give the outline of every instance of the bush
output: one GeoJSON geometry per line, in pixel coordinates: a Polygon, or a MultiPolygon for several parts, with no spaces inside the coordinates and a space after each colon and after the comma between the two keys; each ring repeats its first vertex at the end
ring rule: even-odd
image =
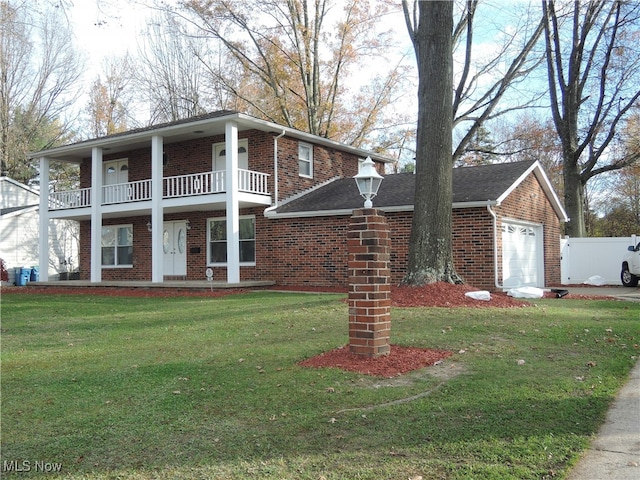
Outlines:
{"type": "Polygon", "coordinates": [[[9,279],[5,261],[4,260],[0,258],[0,281],[3,281],[8,282],[9,279]]]}

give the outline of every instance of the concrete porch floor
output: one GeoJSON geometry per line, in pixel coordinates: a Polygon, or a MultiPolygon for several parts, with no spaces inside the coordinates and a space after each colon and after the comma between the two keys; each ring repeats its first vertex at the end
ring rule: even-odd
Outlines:
{"type": "Polygon", "coordinates": [[[137,288],[148,289],[154,288],[189,289],[218,289],[249,288],[266,287],[275,285],[275,281],[243,281],[236,283],[231,283],[216,281],[195,281],[173,280],[165,281],[161,283],[156,283],[149,281],[111,281],[93,282],[82,280],[64,280],[60,281],[49,281],[45,282],[41,281],[27,282],[26,287],[46,287],[73,288],[128,288],[133,289],[137,288]]]}

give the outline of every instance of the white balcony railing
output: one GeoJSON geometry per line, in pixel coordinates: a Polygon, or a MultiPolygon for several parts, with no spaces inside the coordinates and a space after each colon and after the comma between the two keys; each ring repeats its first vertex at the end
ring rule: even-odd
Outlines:
{"type": "MultiPolygon", "coordinates": [[[[226,192],[225,171],[215,171],[168,177],[163,178],[163,198],[177,198],[226,192]]],[[[151,200],[151,179],[112,185],[102,186],[102,204],[112,204],[151,200]]],[[[49,210],[58,210],[91,206],[91,187],[82,189],[51,193],[49,197],[49,210]]],[[[239,191],[263,195],[268,195],[268,174],[248,170],[238,169],[239,191]]]]}
{"type": "Polygon", "coordinates": [[[268,195],[267,180],[269,175],[263,173],[242,169],[238,169],[239,179],[239,190],[244,192],[268,195]]]}
{"type": "Polygon", "coordinates": [[[91,188],[81,188],[83,189],[78,189],[66,191],[54,192],[49,195],[49,210],[56,210],[86,207],[91,206],[91,188]]]}
{"type": "Polygon", "coordinates": [[[164,178],[164,198],[173,198],[206,194],[219,193],[225,191],[224,171],[217,171],[215,172],[207,172],[194,174],[169,177],[164,178]]]}
{"type": "Polygon", "coordinates": [[[121,184],[107,185],[102,186],[102,204],[110,204],[132,202],[147,200],[151,199],[151,179],[146,180],[131,182],[121,184]]]}

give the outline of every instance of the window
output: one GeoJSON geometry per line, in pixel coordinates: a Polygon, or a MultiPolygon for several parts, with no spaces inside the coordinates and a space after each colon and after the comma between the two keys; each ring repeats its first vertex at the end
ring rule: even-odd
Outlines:
{"type": "Polygon", "coordinates": [[[299,146],[299,175],[302,176],[311,178],[313,175],[313,148],[311,145],[300,143],[299,146]]]}
{"type": "MultiPolygon", "coordinates": [[[[226,264],[227,260],[227,241],[226,218],[209,219],[208,240],[209,245],[208,252],[208,264],[226,264]]],[[[255,264],[255,217],[241,217],[239,220],[239,242],[240,264],[255,264]]]]}
{"type": "Polygon", "coordinates": [[[133,229],[132,225],[116,225],[112,226],[102,226],[101,251],[102,266],[110,267],[129,266],[133,266],[133,229]]]}

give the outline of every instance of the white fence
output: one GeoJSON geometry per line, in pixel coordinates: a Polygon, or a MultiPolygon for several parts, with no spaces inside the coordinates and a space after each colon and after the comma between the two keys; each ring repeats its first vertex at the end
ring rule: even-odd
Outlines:
{"type": "Polygon", "coordinates": [[[635,234],[630,237],[574,238],[567,237],[560,239],[561,255],[561,280],[563,284],[582,284],[593,276],[603,277],[606,285],[621,285],[620,277],[622,260],[627,251],[628,246],[637,244],[638,240],[635,234]]]}

